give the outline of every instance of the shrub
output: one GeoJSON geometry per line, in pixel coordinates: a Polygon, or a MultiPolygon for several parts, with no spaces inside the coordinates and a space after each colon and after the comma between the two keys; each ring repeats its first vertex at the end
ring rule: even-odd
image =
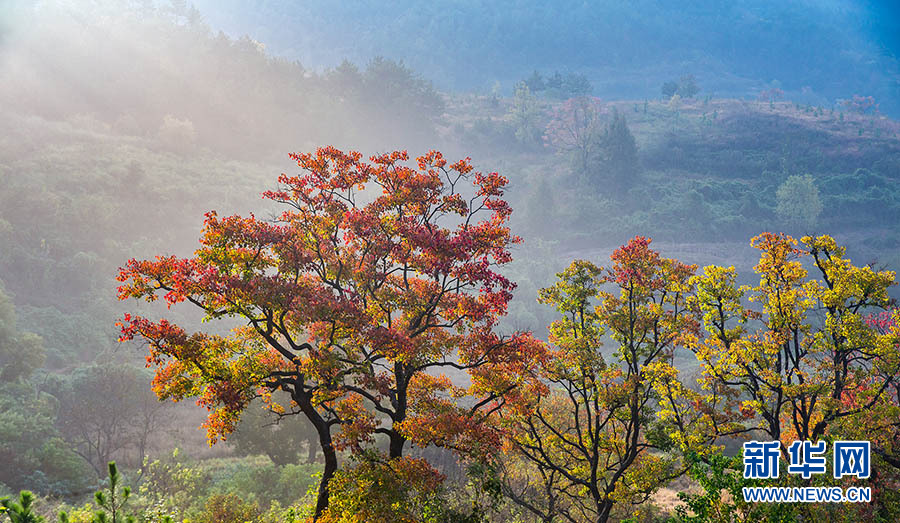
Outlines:
{"type": "Polygon", "coordinates": [[[661,88],[661,92],[665,98],[670,98],[677,94],[682,98],[692,98],[698,94],[700,90],[696,82],[696,78],[692,75],[688,74],[683,76],[677,81],[668,81],[663,84],[661,88]]]}
{"type": "Polygon", "coordinates": [[[196,523],[240,523],[255,522],[259,520],[260,514],[256,503],[249,503],[244,501],[238,496],[234,494],[225,494],[223,495],[214,495],[207,499],[204,510],[196,517],[196,523]]]}
{"type": "Polygon", "coordinates": [[[776,211],[779,217],[793,227],[803,227],[810,228],[816,225],[817,220],[823,209],[818,190],[811,175],[792,175],[779,187],[776,193],[777,201],[776,211]]]}
{"type": "Polygon", "coordinates": [[[678,86],[677,82],[671,81],[663,83],[661,89],[662,95],[666,98],[670,98],[676,94],[678,90],[678,86]]]}
{"type": "Polygon", "coordinates": [[[184,514],[207,490],[209,483],[209,475],[200,469],[185,464],[178,459],[179,453],[177,448],[173,453],[171,459],[150,461],[145,460],[144,467],[143,480],[138,490],[140,496],[139,501],[145,513],[151,513],[159,516],[184,514]]]}
{"type": "Polygon", "coordinates": [[[246,500],[257,501],[264,510],[271,499],[283,505],[289,505],[303,497],[309,486],[314,483],[312,476],[313,471],[317,469],[317,465],[302,465],[290,464],[283,466],[268,464],[263,466],[249,467],[245,466],[238,469],[231,475],[212,487],[213,492],[224,494],[235,494],[246,500]]]}
{"type": "Polygon", "coordinates": [[[355,521],[391,521],[399,523],[410,523],[424,521],[439,521],[445,507],[440,495],[443,477],[424,460],[405,457],[385,461],[374,455],[366,455],[359,458],[354,466],[347,467],[338,472],[332,481],[329,507],[321,519],[325,523],[339,523],[355,521]]]}

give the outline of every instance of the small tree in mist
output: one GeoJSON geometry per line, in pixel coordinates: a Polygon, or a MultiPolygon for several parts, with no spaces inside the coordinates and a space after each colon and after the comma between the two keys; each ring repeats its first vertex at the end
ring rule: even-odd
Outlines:
{"type": "Polygon", "coordinates": [[[366,67],[360,77],[362,83],[353,102],[356,115],[351,115],[353,124],[347,127],[358,127],[360,120],[370,119],[377,123],[381,129],[395,131],[399,121],[404,122],[405,131],[425,140],[429,140],[434,131],[434,124],[444,112],[445,106],[443,98],[434,88],[431,82],[424,79],[401,62],[376,56],[366,67]]]}
{"type": "Polygon", "coordinates": [[[554,187],[545,179],[541,179],[533,188],[525,203],[525,218],[529,229],[533,233],[547,238],[551,238],[558,234],[560,222],[558,212],[559,200],[555,193],[554,187]]]}
{"type": "Polygon", "coordinates": [[[99,477],[103,475],[108,463],[115,458],[121,458],[128,449],[137,451],[137,463],[142,463],[148,449],[151,435],[161,422],[165,405],[157,400],[148,387],[150,378],[143,370],[123,365],[99,364],[77,369],[68,376],[46,383],[44,388],[55,397],[59,405],[57,424],[60,432],[75,452],[84,458],[94,469],[99,477]]]}
{"type": "Polygon", "coordinates": [[[872,96],[863,96],[855,94],[851,99],[841,100],[841,105],[845,107],[850,112],[860,114],[877,114],[879,106],[872,96]]]}
{"type": "Polygon", "coordinates": [[[669,99],[677,94],[682,98],[692,98],[698,94],[700,90],[695,78],[694,75],[688,74],[683,76],[677,81],[668,81],[663,84],[661,88],[661,92],[664,98],[669,99]]]}
{"type": "Polygon", "coordinates": [[[668,108],[672,111],[673,117],[673,131],[675,131],[680,115],[680,111],[683,105],[683,101],[681,95],[676,93],[669,99],[668,104],[668,108]]]}
{"type": "Polygon", "coordinates": [[[536,98],[531,92],[528,86],[524,82],[520,82],[515,88],[515,92],[509,114],[511,118],[515,136],[519,142],[528,145],[535,145],[539,143],[542,132],[539,126],[539,120],[541,115],[536,98]]]}
{"type": "Polygon", "coordinates": [[[694,98],[699,93],[700,89],[693,74],[689,74],[681,77],[679,81],[677,93],[683,98],[694,98]]]}
{"type": "Polygon", "coordinates": [[[758,93],[757,98],[761,102],[769,102],[770,108],[773,108],[775,102],[780,101],[784,98],[784,94],[783,90],[777,87],[773,87],[768,89],[762,90],[758,93]]]}
{"type": "Polygon", "coordinates": [[[777,215],[790,226],[796,228],[811,228],[815,226],[823,208],[814,179],[810,174],[804,175],[792,175],[780,185],[776,192],[777,201],[776,206],[777,215]]]}
{"type": "Polygon", "coordinates": [[[534,70],[531,75],[524,82],[531,92],[538,93],[546,89],[545,79],[539,71],[534,70]]]}
{"type": "Polygon", "coordinates": [[[678,89],[678,83],[673,81],[666,81],[661,87],[661,93],[665,99],[669,99],[677,93],[678,89]]]}
{"type": "Polygon", "coordinates": [[[580,97],[567,100],[558,106],[553,112],[544,133],[544,142],[560,151],[571,153],[573,169],[577,173],[582,174],[586,172],[591,164],[600,158],[605,129],[603,123],[608,111],[600,99],[593,97],[580,97]]]}
{"type": "Polygon", "coordinates": [[[599,99],[591,97],[572,98],[560,105],[554,112],[544,134],[544,139],[547,144],[572,155],[573,171],[586,178],[590,183],[620,192],[629,189],[639,168],[636,142],[628,126],[624,115],[615,109],[612,120],[605,124],[609,111],[599,99]]]}
{"type": "Polygon", "coordinates": [[[559,71],[555,71],[552,75],[545,79],[539,71],[535,70],[529,77],[522,82],[528,87],[531,93],[538,94],[542,94],[550,98],[559,99],[566,99],[576,97],[588,96],[594,88],[584,74],[571,72],[563,76],[559,71]]]}
{"type": "Polygon", "coordinates": [[[636,141],[629,129],[624,114],[614,110],[613,120],[608,125],[603,143],[604,167],[614,187],[620,191],[624,191],[631,187],[639,170],[639,162],[636,141]]]}

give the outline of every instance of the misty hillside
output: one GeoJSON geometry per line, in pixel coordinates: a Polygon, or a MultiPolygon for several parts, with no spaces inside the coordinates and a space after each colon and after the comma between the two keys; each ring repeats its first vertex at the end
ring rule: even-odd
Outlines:
{"type": "Polygon", "coordinates": [[[900,88],[900,62],[897,54],[900,14],[893,2],[810,1],[792,2],[767,1],[722,3],[713,9],[707,1],[664,2],[653,0],[630,2],[454,2],[452,6],[399,1],[306,2],[290,6],[277,2],[250,3],[234,0],[222,2],[202,0],[196,4],[206,19],[233,35],[247,34],[265,44],[275,55],[289,57],[316,68],[333,67],[345,58],[362,63],[378,55],[400,59],[444,88],[487,92],[498,80],[511,93],[511,80],[524,77],[536,69],[584,72],[595,85],[595,94],[605,97],[654,97],[665,80],[691,73],[701,79],[705,93],[725,97],[744,97],[771,86],[783,88],[796,101],[820,105],[856,94],[871,95],[882,101],[882,110],[896,117],[900,112],[896,94],[900,88]]]}
{"type": "MultiPolygon", "coordinates": [[[[157,403],[151,391],[147,341],[119,343],[124,311],[133,311],[220,336],[247,322],[237,313],[210,314],[223,321],[205,323],[199,310],[118,300],[116,274],[129,260],[195,253],[207,211],[273,220],[285,208],[261,196],[299,168],[288,154],[330,145],[369,156],[404,149],[414,158],[436,148],[450,161],[468,157],[477,170],[509,179],[503,197],[513,210],[508,226],[524,242],[510,246],[513,261],[500,271],[517,285],[498,330],[530,332],[543,343],[563,307],[537,297],[576,258],[606,265],[612,252],[643,235],[663,254],[690,264],[736,266],[738,284],[757,285],[759,253],[749,240],[764,231],[834,236],[854,264],[874,270],[900,270],[900,79],[895,12],[887,7],[875,17],[872,2],[739,2],[711,10],[705,2],[568,3],[443,3],[309,2],[289,8],[278,2],[76,2],[16,0],[0,7],[0,379],[0,465],[0,497],[28,488],[41,495],[42,509],[83,506],[114,458],[126,472],[144,514],[215,515],[219,503],[245,508],[258,521],[289,521],[287,507],[311,510],[321,469],[317,435],[301,415],[277,425],[263,408],[247,415],[232,439],[208,449],[200,425],[208,413],[190,401],[157,403]],[[104,429],[108,412],[117,415],[116,430],[104,429]],[[109,397],[130,398],[99,409],[109,397]]],[[[438,467],[457,496],[451,505],[464,508],[475,484],[470,464],[459,464],[451,451],[430,445],[413,454],[438,467]]],[[[635,514],[675,517],[668,481],[613,519],[635,514]]],[[[694,380],[701,364],[689,350],[672,358],[694,380]]],[[[497,501],[493,521],[530,514],[497,501]]],[[[697,480],[679,472],[671,488],[697,493],[697,480]]],[[[340,449],[341,468],[359,457],[351,443],[340,449]]],[[[447,371],[457,385],[471,379],[455,362],[447,371]]],[[[270,398],[252,389],[254,406],[270,398]]],[[[716,441],[738,449],[732,434],[716,441]]],[[[612,335],[596,335],[612,346],[612,335]]]]}
{"type": "MultiPolygon", "coordinates": [[[[515,209],[514,222],[528,242],[551,240],[563,251],[610,248],[638,232],[665,241],[745,242],[760,230],[786,226],[776,212],[776,190],[791,174],[813,174],[825,208],[816,228],[845,236],[867,256],[896,264],[900,239],[894,225],[900,216],[900,126],[889,118],[844,105],[819,106],[791,101],[744,101],[699,94],[676,105],[658,99],[594,100],[601,128],[617,113],[622,116],[636,143],[635,171],[626,185],[616,187],[602,161],[576,167],[567,151],[544,135],[564,104],[560,93],[548,98],[542,91],[511,97],[438,93],[422,75],[388,59],[313,73],[297,63],[271,57],[249,39],[232,40],[214,32],[194,14],[169,10],[110,12],[98,7],[73,18],[49,8],[28,30],[16,32],[7,56],[7,78],[0,93],[10,109],[1,116],[5,137],[0,151],[5,203],[0,212],[8,242],[0,276],[21,305],[38,317],[54,309],[69,313],[108,302],[109,276],[125,259],[166,246],[189,253],[205,211],[234,212],[263,211],[259,197],[288,166],[287,154],[330,142],[372,153],[399,146],[415,153],[429,147],[472,157],[484,169],[497,169],[511,180],[509,195],[515,209]],[[79,43],[60,56],[60,41],[76,35],[79,43]],[[99,28],[85,25],[90,17],[106,21],[99,28]],[[528,104],[528,114],[516,117],[516,105],[528,104]],[[114,79],[109,82],[92,82],[93,77],[114,79]],[[161,235],[160,220],[170,224],[161,235]]],[[[32,327],[50,340],[69,338],[46,323],[32,327]]],[[[531,310],[535,289],[523,282],[531,297],[519,299],[531,310]]],[[[560,268],[549,261],[542,277],[560,268]]]]}

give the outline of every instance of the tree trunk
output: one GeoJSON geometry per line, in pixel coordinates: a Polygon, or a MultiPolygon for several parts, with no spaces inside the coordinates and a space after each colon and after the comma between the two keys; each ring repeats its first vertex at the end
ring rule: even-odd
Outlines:
{"type": "Polygon", "coordinates": [[[389,457],[390,459],[402,457],[403,453],[403,448],[407,439],[401,435],[398,430],[392,430],[390,434],[389,449],[389,457]]]}
{"type": "Polygon", "coordinates": [[[395,396],[392,400],[394,409],[394,413],[391,417],[392,425],[389,435],[389,458],[392,459],[402,457],[403,453],[403,449],[406,439],[400,432],[398,427],[406,418],[408,402],[407,390],[409,379],[405,365],[401,362],[394,363],[394,373],[397,384],[395,396]]]}
{"type": "Polygon", "coordinates": [[[292,397],[303,413],[312,424],[315,429],[317,438],[324,457],[324,465],[322,477],[319,486],[313,521],[319,520],[327,508],[329,501],[329,483],[338,468],[337,454],[332,441],[331,430],[332,423],[325,419],[316,409],[312,402],[312,395],[298,386],[292,393],[292,397]]]}
{"type": "Polygon", "coordinates": [[[330,426],[323,421],[320,427],[317,423],[317,430],[324,458],[324,467],[322,477],[319,486],[315,512],[313,518],[314,521],[319,520],[327,508],[329,499],[329,484],[338,467],[337,455],[331,439],[330,426]]]}
{"type": "Polygon", "coordinates": [[[613,505],[611,500],[607,499],[598,504],[598,523],[606,523],[609,519],[613,505]]]}

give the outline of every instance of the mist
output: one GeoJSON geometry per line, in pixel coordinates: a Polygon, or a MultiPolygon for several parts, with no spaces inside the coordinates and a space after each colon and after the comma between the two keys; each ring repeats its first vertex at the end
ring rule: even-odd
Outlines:
{"type": "MultiPolygon", "coordinates": [[[[434,149],[451,163],[468,157],[477,171],[506,177],[502,198],[513,210],[507,225],[523,241],[509,245],[512,261],[496,269],[516,285],[507,309],[491,327],[507,337],[526,332],[543,343],[556,339],[547,329],[562,311],[540,296],[575,259],[612,267],[610,255],[636,237],[652,238],[651,248],[689,265],[735,267],[739,285],[758,286],[760,251],[750,240],[763,232],[833,237],[854,265],[877,271],[900,270],[900,11],[888,1],[746,2],[511,2],[302,2],[182,1],[10,0],[0,8],[0,497],[34,490],[39,512],[54,521],[60,508],[76,514],[108,476],[107,462],[115,461],[134,490],[133,509],[143,520],[214,521],[216,502],[261,521],[291,521],[284,509],[312,516],[322,460],[317,434],[303,416],[283,416],[261,392],[227,440],[207,446],[208,410],[194,404],[199,391],[159,399],[161,379],[146,339],[119,341],[125,313],[172,320],[189,332],[228,337],[248,322],[238,314],[208,314],[183,302],[120,300],[116,274],[132,260],[196,256],[207,211],[277,222],[286,206],[261,195],[300,170],[290,155],[329,146],[370,156],[408,150],[410,163],[434,149]]],[[[451,446],[429,442],[409,452],[443,475],[447,505],[463,511],[473,491],[470,462],[451,446]]],[[[540,520],[508,495],[517,488],[532,495],[515,472],[497,469],[498,502],[482,514],[486,521],[540,520]]],[[[687,474],[654,488],[636,508],[644,516],[676,517],[675,493],[698,486],[687,474]]],[[[702,364],[686,349],[671,360],[696,385],[702,364]]],[[[344,471],[367,454],[349,444],[338,455],[344,471]]],[[[458,364],[445,364],[456,387],[474,383],[458,364]]],[[[614,336],[605,332],[598,353],[611,362],[616,356],[614,336]]],[[[373,203],[383,190],[371,184],[358,190],[360,206],[373,203]]],[[[362,446],[376,453],[389,449],[383,430],[362,446]]],[[[893,311],[900,291],[891,285],[881,307],[893,311]]],[[[734,455],[739,441],[730,434],[715,441],[734,455]]],[[[898,501],[889,498],[878,509],[896,515],[898,501]]],[[[382,411],[371,418],[388,428],[382,411]]]]}

